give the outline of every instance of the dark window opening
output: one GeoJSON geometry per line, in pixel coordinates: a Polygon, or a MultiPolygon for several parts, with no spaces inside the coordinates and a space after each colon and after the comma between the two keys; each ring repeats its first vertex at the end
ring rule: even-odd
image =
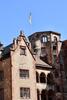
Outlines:
{"type": "Polygon", "coordinates": [[[46,97],[46,90],[42,90],[41,95],[41,100],[47,100],[46,97]]]}
{"type": "Polygon", "coordinates": [[[47,76],[47,84],[52,85],[54,84],[53,76],[50,72],[47,76]]]}
{"type": "Polygon", "coordinates": [[[46,83],[46,77],[44,73],[41,73],[40,76],[40,82],[42,83],[46,83]]]}
{"type": "Polygon", "coordinates": [[[24,46],[20,47],[20,55],[26,55],[26,47],[22,47],[24,46]]]}
{"type": "Polygon", "coordinates": [[[0,100],[4,100],[4,88],[0,88],[0,100]]]}
{"type": "Polygon", "coordinates": [[[54,91],[50,89],[48,92],[48,100],[54,100],[55,98],[54,99],[55,92],[54,91]]]}
{"type": "Polygon", "coordinates": [[[24,99],[29,99],[30,97],[30,88],[26,88],[22,87],[21,89],[20,87],[20,97],[22,97],[24,99]]]}
{"type": "Polygon", "coordinates": [[[39,82],[39,75],[37,71],[36,74],[36,82],[39,82]]]}
{"type": "Polygon", "coordinates": [[[4,71],[0,71],[0,81],[3,81],[4,79],[4,71]]]}
{"type": "Polygon", "coordinates": [[[20,70],[20,77],[23,79],[29,78],[29,70],[21,69],[20,70]]]}
{"type": "Polygon", "coordinates": [[[53,50],[55,51],[57,47],[58,46],[53,46],[53,50]]]}
{"type": "Polygon", "coordinates": [[[40,92],[37,88],[37,100],[40,100],[39,94],[40,96],[40,92]]]}

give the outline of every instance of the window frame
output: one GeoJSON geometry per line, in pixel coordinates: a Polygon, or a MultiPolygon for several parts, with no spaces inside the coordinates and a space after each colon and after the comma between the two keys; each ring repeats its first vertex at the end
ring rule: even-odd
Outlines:
{"type": "Polygon", "coordinates": [[[48,37],[44,35],[42,35],[41,38],[41,42],[43,43],[47,43],[48,41],[48,37]]]}
{"type": "Polygon", "coordinates": [[[20,46],[20,55],[26,55],[26,47],[24,46],[20,46]]]}
{"type": "Polygon", "coordinates": [[[28,87],[20,87],[20,97],[24,99],[30,99],[30,88],[28,87]]]}
{"type": "Polygon", "coordinates": [[[27,69],[19,69],[19,72],[20,78],[24,79],[28,79],[29,77],[29,70],[27,69]],[[23,74],[25,73],[22,71],[27,71],[27,73],[23,74]]]}

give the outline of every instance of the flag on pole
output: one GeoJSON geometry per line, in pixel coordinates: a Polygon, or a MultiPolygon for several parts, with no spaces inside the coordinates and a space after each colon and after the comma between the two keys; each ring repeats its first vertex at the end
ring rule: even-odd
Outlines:
{"type": "Polygon", "coordinates": [[[32,15],[30,11],[29,18],[29,23],[32,24],[32,15]]]}

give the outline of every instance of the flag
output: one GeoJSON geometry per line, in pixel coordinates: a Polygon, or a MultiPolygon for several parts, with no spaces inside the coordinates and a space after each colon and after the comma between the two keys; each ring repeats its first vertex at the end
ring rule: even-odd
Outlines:
{"type": "Polygon", "coordinates": [[[29,23],[32,24],[32,15],[30,11],[29,18],[29,23]]]}

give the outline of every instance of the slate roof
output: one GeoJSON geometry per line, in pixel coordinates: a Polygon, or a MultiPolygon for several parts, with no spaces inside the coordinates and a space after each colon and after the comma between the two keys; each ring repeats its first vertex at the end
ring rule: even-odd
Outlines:
{"type": "Polygon", "coordinates": [[[2,55],[3,58],[10,54],[10,49],[12,46],[12,44],[9,44],[9,45],[3,48],[2,55]]]}
{"type": "Polygon", "coordinates": [[[36,58],[36,66],[40,66],[48,68],[52,68],[53,67],[43,61],[37,56],[36,56],[35,60],[36,58]]]}
{"type": "Polygon", "coordinates": [[[54,34],[59,35],[60,37],[61,34],[57,32],[51,31],[38,31],[40,32],[36,32],[32,34],[29,36],[28,37],[30,40],[30,37],[34,36],[36,34],[44,34],[42,33],[51,34],[51,33],[54,34]]]}

